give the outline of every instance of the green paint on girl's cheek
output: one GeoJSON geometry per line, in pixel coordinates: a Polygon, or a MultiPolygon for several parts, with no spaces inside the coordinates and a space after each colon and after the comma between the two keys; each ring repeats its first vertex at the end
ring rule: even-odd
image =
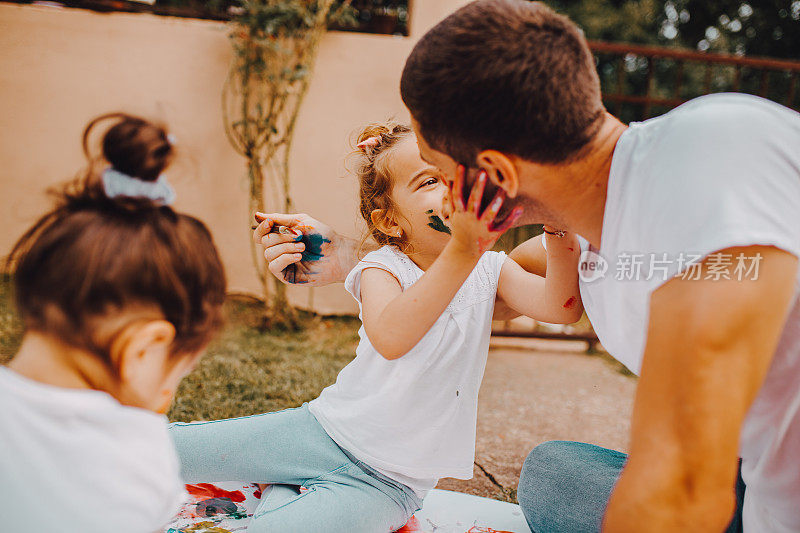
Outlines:
{"type": "Polygon", "coordinates": [[[429,215],[429,221],[428,226],[437,231],[448,234],[451,234],[451,230],[445,225],[442,219],[438,216],[433,214],[433,210],[429,210],[425,213],[429,215]]]}

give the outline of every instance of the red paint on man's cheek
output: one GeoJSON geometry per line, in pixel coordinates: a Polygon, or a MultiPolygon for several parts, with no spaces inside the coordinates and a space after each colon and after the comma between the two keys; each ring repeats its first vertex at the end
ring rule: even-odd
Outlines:
{"type": "Polygon", "coordinates": [[[565,303],[563,306],[566,309],[570,309],[574,307],[577,301],[578,300],[574,297],[570,297],[565,303]]]}

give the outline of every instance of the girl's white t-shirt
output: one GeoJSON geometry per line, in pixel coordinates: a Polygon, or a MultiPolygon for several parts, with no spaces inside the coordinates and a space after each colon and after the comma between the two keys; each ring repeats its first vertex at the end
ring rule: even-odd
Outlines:
{"type": "MultiPolygon", "coordinates": [[[[640,123],[632,123],[617,142],[611,165],[600,250],[591,248],[583,241],[580,288],[584,307],[605,349],[637,375],[640,371],[647,337],[650,294],[676,275],[697,276],[692,267],[705,257],[710,268],[706,279],[750,279],[758,274],[758,257],[714,254],[730,247],[760,245],[775,246],[800,258],[800,114],[765,99],[739,94],[716,94],[695,99],[662,116],[640,123]]],[[[786,323],[766,377],[742,427],[739,442],[743,478],[746,484],[743,519],[745,533],[784,533],[800,531],[800,292],[796,289],[786,323]]]]}
{"type": "Polygon", "coordinates": [[[168,433],[165,417],[142,409],[124,406],[105,392],[54,387],[28,379],[7,368],[0,367],[0,496],[5,510],[0,529],[11,532],[107,533],[150,533],[161,530],[175,514],[185,499],[184,486],[180,477],[178,460],[168,433]]]}
{"type": "MultiPolygon", "coordinates": [[[[340,372],[335,383],[323,390],[320,396],[309,404],[310,410],[335,442],[355,457],[379,472],[412,488],[421,498],[443,477],[472,478],[475,447],[478,393],[487,360],[492,318],[499,275],[506,257],[502,252],[486,252],[441,316],[413,349],[398,359],[388,361],[373,347],[362,325],[359,332],[360,340],[355,359],[340,372]]],[[[368,254],[347,276],[345,287],[361,305],[361,273],[368,268],[379,268],[391,272],[405,291],[425,273],[395,246],[385,246],[368,254]]]]}

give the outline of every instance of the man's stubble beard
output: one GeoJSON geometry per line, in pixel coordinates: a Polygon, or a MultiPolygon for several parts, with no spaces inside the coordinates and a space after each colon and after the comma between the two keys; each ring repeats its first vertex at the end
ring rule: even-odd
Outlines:
{"type": "Polygon", "coordinates": [[[559,229],[563,228],[564,224],[563,219],[560,215],[552,210],[539,200],[528,196],[520,194],[514,198],[507,200],[506,204],[503,209],[504,212],[509,211],[516,206],[521,206],[523,209],[523,214],[514,227],[537,224],[544,224],[559,229]]]}

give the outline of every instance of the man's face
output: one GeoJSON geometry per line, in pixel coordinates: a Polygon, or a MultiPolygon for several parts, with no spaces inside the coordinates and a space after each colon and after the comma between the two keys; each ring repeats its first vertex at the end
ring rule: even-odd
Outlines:
{"type": "MultiPolygon", "coordinates": [[[[439,169],[442,173],[448,185],[452,185],[457,172],[458,162],[448,155],[431,147],[421,134],[418,122],[412,118],[412,127],[416,135],[420,156],[423,161],[439,169]]],[[[514,198],[507,198],[496,220],[503,220],[515,206],[521,205],[527,209],[525,196],[518,195],[514,198]]],[[[469,190],[475,181],[477,169],[468,169],[465,179],[465,195],[469,195],[469,190]]],[[[498,190],[498,186],[490,181],[486,186],[483,205],[486,205],[498,190]]],[[[526,218],[526,212],[515,225],[522,225],[526,218]]]]}
{"type": "Polygon", "coordinates": [[[427,142],[421,134],[418,122],[412,118],[412,127],[416,136],[419,149],[420,156],[423,161],[439,169],[444,175],[445,180],[451,185],[456,173],[458,163],[452,158],[446,154],[430,147],[427,142]]]}

